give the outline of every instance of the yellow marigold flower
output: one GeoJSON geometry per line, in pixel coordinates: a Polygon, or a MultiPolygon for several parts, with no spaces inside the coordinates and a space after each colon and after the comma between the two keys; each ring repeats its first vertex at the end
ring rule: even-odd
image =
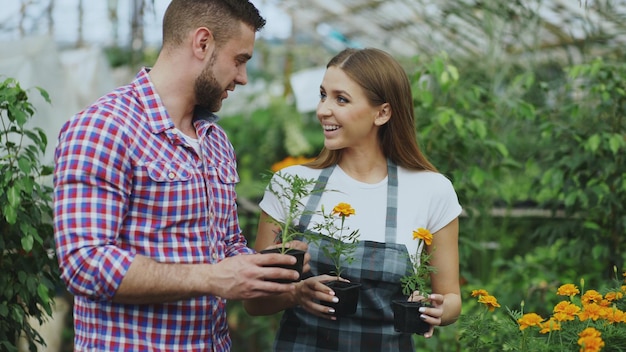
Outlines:
{"type": "Polygon", "coordinates": [[[311,161],[315,159],[313,158],[308,158],[301,156],[294,157],[292,156],[287,156],[287,157],[280,161],[275,163],[271,166],[271,171],[276,172],[284,168],[289,166],[303,164],[311,161]]]}
{"type": "Polygon", "coordinates": [[[479,290],[474,290],[471,292],[471,296],[473,297],[484,296],[488,296],[489,294],[487,290],[483,289],[477,289],[479,290]]]}
{"type": "Polygon", "coordinates": [[[341,203],[337,204],[333,209],[332,213],[344,217],[348,217],[355,214],[355,210],[352,208],[350,204],[341,202],[343,203],[341,203]]]}
{"type": "Polygon", "coordinates": [[[563,312],[558,312],[553,314],[553,319],[560,322],[571,321],[575,319],[575,316],[570,315],[563,312]]]}
{"type": "Polygon", "coordinates": [[[579,337],[601,337],[601,332],[599,331],[593,327],[588,327],[579,333],[579,337]]]}
{"type": "Polygon", "coordinates": [[[578,287],[573,284],[564,284],[557,289],[557,295],[568,296],[573,296],[579,293],[580,293],[578,287]]]}
{"type": "Polygon", "coordinates": [[[594,303],[598,303],[602,300],[602,296],[598,291],[594,290],[589,290],[585,292],[581,298],[581,300],[583,304],[594,303]]]}
{"type": "Polygon", "coordinates": [[[552,318],[547,321],[542,323],[541,322],[539,326],[541,329],[539,333],[544,334],[548,333],[552,331],[561,330],[561,326],[559,322],[552,318]]]}
{"type": "Polygon", "coordinates": [[[583,352],[596,352],[601,351],[601,350],[605,345],[604,341],[601,338],[597,337],[583,337],[578,340],[578,343],[581,347],[580,351],[583,352]]]}
{"type": "Polygon", "coordinates": [[[604,347],[605,343],[601,338],[601,332],[592,327],[588,327],[579,333],[579,337],[578,343],[581,347],[580,351],[585,352],[595,352],[600,351],[602,347],[604,347]]]}
{"type": "Polygon", "coordinates": [[[558,321],[569,321],[573,320],[577,314],[581,309],[581,308],[570,302],[566,301],[562,301],[557,304],[553,309],[554,315],[554,319],[558,321]]]}
{"type": "Polygon", "coordinates": [[[500,307],[500,305],[497,301],[496,297],[495,297],[491,295],[486,295],[484,296],[480,296],[478,300],[478,302],[486,305],[489,310],[490,311],[494,311],[494,309],[500,307]]]}
{"type": "Polygon", "coordinates": [[[432,243],[433,236],[429,230],[421,227],[416,230],[413,231],[413,239],[420,239],[424,241],[426,245],[431,245],[432,243]]]}
{"type": "Polygon", "coordinates": [[[584,304],[583,307],[582,311],[578,314],[578,316],[581,321],[585,321],[586,320],[591,319],[595,321],[600,318],[601,314],[601,311],[602,307],[596,303],[591,303],[587,304],[584,304]]]}
{"type": "Polygon", "coordinates": [[[623,298],[623,293],[621,292],[609,292],[605,294],[605,300],[612,302],[616,300],[619,300],[623,298]]]}
{"type": "Polygon", "coordinates": [[[626,313],[621,310],[617,308],[615,308],[609,309],[611,308],[607,309],[607,314],[605,318],[605,319],[611,323],[621,323],[626,322],[626,313]]]}
{"type": "Polygon", "coordinates": [[[535,313],[528,313],[526,314],[525,314],[519,319],[517,321],[519,325],[519,329],[522,330],[532,326],[540,326],[541,322],[544,321],[542,317],[535,313]]]}

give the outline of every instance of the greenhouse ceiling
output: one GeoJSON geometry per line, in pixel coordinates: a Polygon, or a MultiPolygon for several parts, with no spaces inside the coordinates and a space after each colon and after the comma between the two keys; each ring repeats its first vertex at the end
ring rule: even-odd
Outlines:
{"type": "Polygon", "coordinates": [[[277,0],[273,2],[291,16],[293,24],[293,32],[296,38],[305,38],[333,48],[339,48],[343,46],[378,47],[399,55],[411,56],[422,53],[433,54],[444,51],[450,54],[477,56],[488,54],[516,55],[530,52],[553,53],[557,51],[571,56],[583,46],[587,49],[621,51],[626,42],[626,1],[622,0],[402,0],[307,0],[305,6],[302,0],[277,0]]]}

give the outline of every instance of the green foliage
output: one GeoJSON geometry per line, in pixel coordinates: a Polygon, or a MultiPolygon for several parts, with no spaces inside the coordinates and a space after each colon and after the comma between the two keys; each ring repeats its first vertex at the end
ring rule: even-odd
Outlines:
{"type": "MultiPolygon", "coordinates": [[[[500,117],[498,113],[499,97],[477,82],[465,81],[454,65],[450,63],[445,54],[428,61],[418,61],[416,70],[412,77],[413,96],[415,100],[418,138],[424,152],[440,171],[451,178],[459,195],[460,201],[468,212],[478,211],[484,212],[492,207],[496,199],[501,199],[499,184],[504,171],[520,165],[509,157],[509,151],[505,143],[498,138],[497,131],[492,128],[500,117]]],[[[524,105],[528,114],[532,114],[532,110],[524,105]]]]}
{"type": "Polygon", "coordinates": [[[274,175],[267,187],[269,191],[279,199],[284,208],[283,211],[285,218],[283,222],[272,218],[268,218],[271,222],[279,227],[279,231],[276,235],[276,243],[280,243],[282,254],[287,250],[286,244],[290,241],[294,240],[296,237],[307,236],[307,233],[296,224],[295,220],[306,214],[305,206],[302,202],[302,200],[312,194],[323,191],[323,189],[313,188],[317,181],[314,179],[307,179],[296,175],[288,174],[278,171],[274,175]]]}
{"type": "Polygon", "coordinates": [[[273,98],[267,108],[257,109],[251,113],[225,117],[218,122],[226,131],[237,153],[238,169],[241,181],[237,189],[238,196],[248,198],[256,202],[261,196],[266,185],[266,180],[259,177],[270,169],[272,165],[288,156],[309,156],[317,153],[323,140],[319,127],[315,129],[305,129],[306,119],[299,115],[295,108],[282,98],[273,98]],[[308,141],[321,138],[322,142],[310,142],[308,141]]]}
{"type": "Polygon", "coordinates": [[[419,291],[422,296],[427,296],[431,290],[429,285],[430,281],[430,274],[436,272],[436,268],[430,265],[430,261],[432,254],[428,253],[424,248],[421,252],[419,257],[416,255],[411,255],[411,261],[412,265],[411,270],[411,274],[401,278],[402,293],[408,298],[415,291],[419,291]]]}
{"type": "MultiPolygon", "coordinates": [[[[326,257],[332,261],[335,268],[334,274],[340,278],[343,271],[343,263],[350,264],[355,260],[353,255],[357,248],[359,236],[358,229],[344,233],[344,230],[349,230],[348,228],[344,228],[345,218],[353,214],[354,211],[349,204],[344,203],[340,203],[331,212],[327,213],[322,205],[321,214],[324,220],[322,223],[317,223],[312,228],[318,233],[327,235],[330,239],[325,245],[321,245],[320,248],[326,257]],[[341,218],[341,224],[338,228],[335,223],[335,214],[341,218]]],[[[313,242],[318,238],[312,237],[313,242]]]]}
{"type": "MultiPolygon", "coordinates": [[[[31,345],[31,349],[36,348],[31,342],[44,343],[39,333],[30,326],[27,317],[35,317],[40,323],[52,314],[52,299],[60,281],[53,243],[53,231],[51,223],[51,188],[40,182],[42,177],[51,175],[53,169],[40,163],[40,157],[45,151],[47,140],[45,133],[40,128],[27,128],[26,124],[36,111],[28,99],[28,92],[22,89],[16,80],[8,78],[0,82],[0,212],[0,338],[2,350],[15,351],[17,338],[23,331],[31,345]]],[[[49,102],[48,94],[39,88],[39,93],[49,102]]]]}
{"type": "Polygon", "coordinates": [[[590,63],[567,68],[567,79],[560,90],[555,93],[555,104],[545,108],[540,126],[541,142],[538,155],[544,172],[535,182],[537,199],[541,204],[567,219],[567,224],[548,223],[543,230],[550,234],[550,242],[562,237],[578,241],[579,245],[571,247],[568,254],[577,257],[584,255],[590,260],[604,263],[604,277],[610,277],[614,267],[623,268],[626,257],[626,242],[623,237],[626,232],[626,137],[626,65],[622,63],[613,64],[597,59],[590,63]]]}

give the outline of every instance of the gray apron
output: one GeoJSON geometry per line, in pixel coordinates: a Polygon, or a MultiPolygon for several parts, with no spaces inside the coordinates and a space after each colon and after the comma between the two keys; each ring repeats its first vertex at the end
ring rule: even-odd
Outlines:
{"type": "MultiPolygon", "coordinates": [[[[385,243],[370,241],[359,241],[352,263],[344,265],[343,278],[362,284],[356,314],[338,317],[336,321],[319,318],[298,307],[288,309],[284,312],[274,345],[275,351],[342,351],[414,351],[410,334],[396,332],[393,327],[392,300],[402,298],[400,278],[408,273],[411,264],[405,244],[396,244],[396,224],[398,181],[396,165],[388,160],[388,177],[385,243]]],[[[331,272],[335,267],[319,248],[332,239],[323,235],[318,245],[309,242],[311,277],[331,272]]],[[[323,192],[314,192],[305,208],[305,214],[300,221],[301,230],[307,228],[311,218],[310,213],[316,209],[323,192]]],[[[335,167],[332,166],[321,171],[316,187],[323,188],[335,167]]]]}

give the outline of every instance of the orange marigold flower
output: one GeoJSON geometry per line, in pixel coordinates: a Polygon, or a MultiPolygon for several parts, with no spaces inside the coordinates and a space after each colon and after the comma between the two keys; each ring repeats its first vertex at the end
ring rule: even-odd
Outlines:
{"type": "Polygon", "coordinates": [[[427,229],[421,227],[416,230],[413,231],[413,239],[420,239],[424,241],[426,245],[431,245],[432,243],[433,236],[431,232],[427,229]]]}
{"type": "Polygon", "coordinates": [[[548,333],[552,331],[561,330],[561,326],[559,322],[552,318],[547,321],[542,323],[541,322],[539,326],[541,329],[539,333],[544,334],[548,333]]]}
{"type": "Polygon", "coordinates": [[[616,300],[619,300],[623,298],[623,293],[621,292],[607,292],[604,297],[606,301],[612,302],[616,300]]]}
{"type": "Polygon", "coordinates": [[[275,163],[271,166],[271,171],[276,172],[284,168],[289,166],[303,164],[311,161],[315,159],[313,158],[308,158],[301,156],[294,157],[292,156],[287,156],[287,157],[280,161],[275,163]]]}
{"type": "Polygon", "coordinates": [[[500,307],[500,305],[497,301],[496,297],[495,297],[491,295],[486,295],[484,296],[480,296],[478,300],[478,302],[486,305],[489,310],[490,311],[494,311],[494,309],[500,307]]]}
{"type": "Polygon", "coordinates": [[[565,301],[561,301],[555,306],[553,310],[554,314],[554,319],[558,321],[569,321],[574,320],[575,315],[582,309],[571,302],[565,301]]]}
{"type": "Polygon", "coordinates": [[[519,329],[522,330],[532,326],[540,326],[541,322],[544,321],[542,317],[535,313],[528,313],[526,314],[525,314],[519,319],[517,321],[519,325],[519,329]]]}
{"type": "Polygon", "coordinates": [[[583,304],[594,303],[598,303],[602,300],[602,296],[598,291],[594,290],[589,290],[585,292],[581,298],[581,300],[583,304]]]}
{"type": "Polygon", "coordinates": [[[474,290],[471,292],[471,296],[473,297],[482,296],[488,296],[489,294],[487,290],[483,289],[477,289],[479,290],[474,290]]]}
{"type": "Polygon", "coordinates": [[[337,204],[333,209],[332,213],[344,217],[348,217],[355,214],[355,210],[352,208],[350,204],[341,202],[343,203],[341,203],[337,204]]]}
{"type": "Polygon", "coordinates": [[[604,341],[601,338],[597,337],[583,337],[578,340],[578,343],[581,347],[580,352],[596,352],[601,351],[601,350],[605,345],[604,341]]]}
{"type": "Polygon", "coordinates": [[[580,351],[585,352],[593,352],[600,351],[603,346],[604,348],[604,342],[601,338],[601,332],[592,327],[588,327],[579,333],[579,337],[578,343],[581,347],[580,351]]]}
{"type": "Polygon", "coordinates": [[[593,327],[588,327],[579,333],[579,337],[601,337],[601,332],[596,329],[593,327]]]}
{"type": "Polygon", "coordinates": [[[608,310],[607,308],[607,313],[605,319],[611,323],[621,323],[626,322],[626,313],[621,310],[617,308],[609,308],[608,310]]]}
{"type": "Polygon", "coordinates": [[[601,317],[601,312],[602,308],[599,304],[595,303],[592,303],[588,304],[584,304],[583,307],[582,311],[578,314],[578,316],[581,321],[585,321],[586,320],[591,319],[595,321],[601,317]]]}
{"type": "Polygon", "coordinates": [[[580,293],[578,287],[573,284],[564,284],[557,289],[557,295],[568,296],[573,296],[579,293],[580,293]]]}

